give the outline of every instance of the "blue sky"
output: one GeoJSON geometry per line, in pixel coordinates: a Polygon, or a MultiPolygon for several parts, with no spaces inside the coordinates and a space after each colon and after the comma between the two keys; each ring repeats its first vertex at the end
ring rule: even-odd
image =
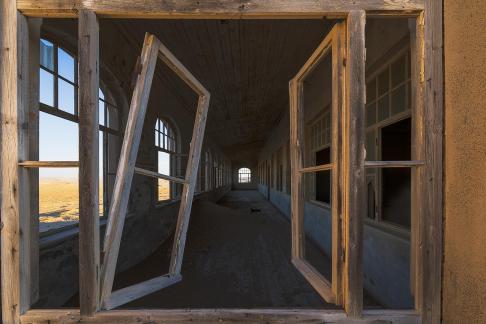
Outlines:
{"type": "MultiPolygon", "coordinates": [[[[41,111],[39,125],[39,160],[44,161],[78,161],[78,124],[74,122],[45,113],[41,111]]],[[[69,113],[74,114],[75,102],[75,87],[58,77],[58,108],[69,113]]],[[[54,106],[54,75],[40,68],[40,102],[50,106],[54,106]]],[[[74,58],[65,51],[58,47],[57,53],[58,65],[58,74],[64,78],[72,82],[76,83],[75,76],[75,63],[74,58]]],[[[78,177],[78,168],[41,168],[39,174],[41,178],[68,178],[73,179],[78,177]]],[[[41,39],[41,64],[50,70],[54,70],[54,59],[55,55],[54,48],[50,42],[41,39]]],[[[160,152],[158,156],[159,161],[158,172],[166,174],[170,174],[169,165],[169,154],[160,152]]],[[[99,136],[100,177],[101,177],[103,168],[103,133],[100,131],[99,136]]],[[[103,102],[100,101],[100,124],[104,124],[103,107],[103,102]]],[[[104,94],[100,91],[100,98],[104,100],[104,94]]]]}

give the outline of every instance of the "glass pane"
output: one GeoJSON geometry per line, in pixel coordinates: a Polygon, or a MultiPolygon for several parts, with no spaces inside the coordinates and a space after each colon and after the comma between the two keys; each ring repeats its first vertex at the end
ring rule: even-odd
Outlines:
{"type": "Polygon", "coordinates": [[[405,68],[406,63],[405,56],[403,56],[400,58],[392,64],[391,70],[392,76],[392,87],[395,87],[401,83],[405,81],[405,68]]]}
{"type": "Polygon", "coordinates": [[[386,95],[378,101],[378,121],[382,121],[389,117],[389,97],[390,96],[386,95]]]}
{"type": "Polygon", "coordinates": [[[74,86],[60,79],[58,79],[58,103],[59,109],[72,114],[74,115],[75,99],[74,90],[75,92],[74,86]]]}
{"type": "Polygon", "coordinates": [[[105,121],[105,103],[101,100],[99,100],[99,124],[105,126],[106,126],[105,121]]]}
{"type": "Polygon", "coordinates": [[[378,78],[378,95],[380,96],[386,93],[389,89],[389,72],[387,68],[386,70],[381,73],[378,78]]]}
{"type": "Polygon", "coordinates": [[[58,74],[72,82],[75,82],[75,63],[74,58],[62,49],[58,48],[58,74]]]}
{"type": "Polygon", "coordinates": [[[376,99],[376,79],[374,79],[366,84],[366,94],[367,98],[366,102],[369,103],[376,99]]]}
{"type": "Polygon", "coordinates": [[[105,173],[104,162],[104,138],[105,134],[101,131],[99,131],[99,214],[101,218],[104,214],[104,177],[105,173]]]}
{"type": "Polygon", "coordinates": [[[406,85],[404,84],[392,92],[392,115],[405,111],[407,107],[406,106],[406,85]]]}
{"type": "Polygon", "coordinates": [[[50,42],[46,40],[42,39],[40,41],[40,64],[44,67],[52,71],[54,71],[54,45],[50,42]]]}
{"type": "Polygon", "coordinates": [[[42,69],[40,69],[39,89],[40,93],[40,102],[49,106],[54,107],[54,76],[50,73],[42,69]]]}
{"type": "Polygon", "coordinates": [[[376,123],[376,103],[372,103],[366,107],[366,125],[367,127],[371,126],[376,123]]]}
{"type": "MultiPolygon", "coordinates": [[[[158,172],[162,174],[169,175],[170,175],[170,155],[167,153],[158,151],[158,172]]],[[[160,179],[158,179],[158,199],[161,200],[166,200],[170,199],[170,185],[169,181],[160,179]]]]}
{"type": "MultiPolygon", "coordinates": [[[[39,160],[57,161],[78,161],[78,124],[40,111],[39,122],[39,160]]],[[[68,169],[57,169],[61,172],[66,171],[68,175],[72,175],[72,170],[68,169]]],[[[46,172],[51,171],[55,169],[46,169],[46,172]]]]}
{"type": "Polygon", "coordinates": [[[54,168],[39,168],[39,228],[40,232],[45,232],[54,229],[77,223],[79,219],[79,200],[78,177],[78,172],[77,168],[62,169],[54,168]]]}
{"type": "Polygon", "coordinates": [[[158,130],[155,130],[155,146],[159,146],[159,135],[158,130]]]}

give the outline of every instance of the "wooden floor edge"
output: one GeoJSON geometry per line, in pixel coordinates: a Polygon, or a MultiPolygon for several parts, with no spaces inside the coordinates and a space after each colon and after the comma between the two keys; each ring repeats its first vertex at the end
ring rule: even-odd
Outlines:
{"type": "MultiPolygon", "coordinates": [[[[281,308],[259,309],[152,309],[120,310],[102,311],[91,317],[80,317],[78,309],[44,309],[30,310],[21,316],[21,323],[73,323],[77,322],[90,323],[126,323],[150,321],[150,323],[162,323],[195,321],[202,323],[223,322],[227,321],[248,322],[296,322],[300,321],[322,323],[346,323],[347,316],[343,310],[306,309],[296,308],[285,309],[281,308]]],[[[420,323],[420,318],[414,311],[406,310],[364,310],[363,315],[364,322],[380,320],[385,320],[391,323],[420,323]]]]}

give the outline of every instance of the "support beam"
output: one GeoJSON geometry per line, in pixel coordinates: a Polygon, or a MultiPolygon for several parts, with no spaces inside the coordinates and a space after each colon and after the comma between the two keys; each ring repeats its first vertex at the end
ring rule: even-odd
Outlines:
{"type": "Polygon", "coordinates": [[[99,28],[97,18],[93,12],[86,10],[80,10],[79,15],[78,35],[79,83],[78,101],[79,117],[79,243],[79,286],[80,312],[82,316],[92,316],[99,308],[100,243],[99,232],[99,135],[98,127],[99,123],[98,95],[99,91],[99,28]]]}
{"type": "Polygon", "coordinates": [[[346,103],[344,137],[344,188],[345,192],[344,213],[344,240],[347,248],[345,254],[343,280],[344,290],[344,307],[349,317],[354,318],[361,318],[363,303],[363,215],[366,210],[365,187],[365,171],[364,166],[365,152],[365,29],[366,15],[364,11],[350,11],[347,20],[347,38],[348,54],[346,70],[346,103]]]}
{"type": "Polygon", "coordinates": [[[1,205],[2,228],[1,233],[1,262],[2,317],[3,323],[19,323],[21,314],[30,308],[31,300],[31,259],[32,255],[31,243],[32,223],[30,215],[30,207],[29,192],[31,184],[27,170],[19,170],[18,165],[19,159],[29,159],[29,136],[28,129],[30,96],[29,71],[29,32],[27,20],[24,16],[18,13],[15,2],[11,1],[2,1],[0,5],[0,61],[1,73],[0,77],[1,127],[1,186],[2,190],[1,205]]]}
{"type": "Polygon", "coordinates": [[[19,10],[25,15],[43,17],[72,18],[77,16],[79,10],[86,9],[93,11],[99,16],[105,18],[139,18],[180,19],[184,18],[225,19],[232,18],[236,19],[243,18],[321,18],[329,14],[335,17],[344,17],[349,10],[363,10],[378,14],[392,14],[411,15],[423,9],[425,0],[406,0],[402,1],[390,0],[356,0],[352,1],[338,0],[315,1],[311,0],[251,0],[243,2],[238,0],[220,1],[168,1],[146,0],[106,0],[102,1],[80,0],[61,1],[57,0],[17,0],[19,10]]]}
{"type": "Polygon", "coordinates": [[[185,179],[166,175],[152,171],[141,168],[135,167],[134,169],[135,173],[146,176],[165,180],[182,184],[189,183],[185,179]]]}
{"type": "Polygon", "coordinates": [[[425,5],[423,29],[424,27],[424,68],[423,97],[425,138],[425,180],[424,197],[426,206],[423,216],[422,241],[424,245],[422,259],[423,284],[422,289],[422,319],[424,323],[441,323],[441,285],[442,281],[443,199],[443,115],[444,108],[443,77],[443,22],[442,18],[443,10],[443,1],[426,0],[425,5]]]}

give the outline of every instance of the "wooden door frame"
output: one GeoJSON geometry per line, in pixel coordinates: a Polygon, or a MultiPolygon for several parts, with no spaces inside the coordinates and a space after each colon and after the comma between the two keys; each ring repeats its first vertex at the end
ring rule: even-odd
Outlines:
{"type": "MultiPolygon", "coordinates": [[[[21,231],[25,234],[33,227],[29,215],[22,211],[19,207],[30,201],[29,193],[23,190],[21,177],[24,167],[18,165],[24,158],[22,154],[26,143],[18,140],[25,128],[21,118],[32,109],[23,98],[28,98],[28,78],[22,78],[28,66],[28,39],[35,36],[22,26],[33,17],[77,18],[81,10],[90,11],[99,18],[165,18],[220,19],[263,18],[283,19],[320,18],[324,17],[347,19],[349,25],[351,17],[383,17],[396,16],[416,18],[416,49],[413,67],[416,78],[413,82],[416,102],[415,108],[423,111],[423,136],[420,142],[422,146],[416,155],[422,154],[425,162],[421,172],[422,178],[428,180],[420,183],[418,190],[425,193],[425,199],[417,208],[420,212],[417,224],[420,243],[415,256],[417,309],[425,323],[439,323],[441,314],[442,203],[442,137],[443,119],[442,1],[426,0],[358,0],[350,2],[340,0],[318,1],[269,0],[240,2],[235,0],[224,2],[201,1],[188,4],[184,2],[163,2],[152,0],[133,1],[129,0],[107,1],[72,0],[63,2],[48,0],[3,1],[0,7],[2,18],[0,24],[2,53],[0,59],[2,77],[0,96],[2,104],[2,209],[2,315],[5,323],[29,322],[34,318],[41,321],[78,321],[79,310],[72,310],[69,316],[65,310],[28,310],[32,302],[26,296],[30,295],[30,286],[24,285],[33,274],[25,271],[26,265],[35,263],[34,257],[20,248],[28,246],[36,235],[19,235],[21,231]]],[[[174,311],[141,310],[98,312],[91,318],[93,322],[116,318],[125,320],[148,317],[158,320],[174,318],[174,311]]],[[[380,311],[370,315],[369,311],[361,312],[359,305],[355,310],[348,309],[348,316],[368,318],[389,318],[393,315],[397,322],[416,316],[408,312],[380,311]]],[[[199,318],[208,319],[218,315],[227,318],[241,318],[241,313],[236,310],[220,311],[193,311],[177,312],[179,319],[199,318]]],[[[347,188],[345,206],[360,206],[361,200],[350,194],[355,183],[362,192],[360,177],[351,176],[348,181],[355,181],[347,188]]],[[[344,151],[343,164],[356,163],[357,169],[348,168],[350,176],[358,174],[363,170],[364,157],[355,156],[349,157],[344,151]]],[[[322,319],[343,316],[343,311],[317,311],[300,310],[292,315],[314,314],[322,319]]],[[[358,80],[346,79],[347,91],[364,92],[364,79],[360,79],[358,72],[358,80]]],[[[358,240],[362,234],[362,222],[356,215],[349,218],[355,222],[354,229],[346,239],[358,240]]],[[[253,310],[245,313],[273,316],[283,315],[284,311],[253,310]]],[[[361,151],[363,134],[359,133],[343,139],[355,141],[361,151]]],[[[356,109],[353,121],[361,123],[363,112],[356,109]]],[[[364,103],[364,94],[358,96],[357,107],[364,103]]],[[[359,281],[359,271],[349,275],[359,281]]],[[[89,259],[94,263],[96,256],[94,250],[89,259]]],[[[347,57],[347,70],[353,60],[347,57]]],[[[352,271],[352,264],[343,271],[352,271]]],[[[348,34],[348,39],[358,35],[348,34]]]]}

